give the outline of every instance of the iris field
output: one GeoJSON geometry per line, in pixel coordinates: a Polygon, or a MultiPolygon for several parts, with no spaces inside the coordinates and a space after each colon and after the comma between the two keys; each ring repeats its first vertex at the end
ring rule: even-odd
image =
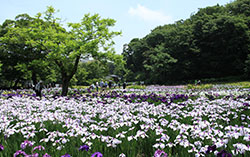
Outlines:
{"type": "Polygon", "coordinates": [[[79,157],[101,156],[108,157],[143,157],[178,156],[182,157],[191,156],[250,156],[250,89],[236,86],[220,85],[214,85],[210,89],[189,89],[182,86],[148,86],[144,89],[117,89],[98,91],[100,92],[81,89],[71,89],[68,97],[59,97],[60,89],[56,88],[44,89],[42,98],[35,97],[33,90],[3,91],[0,97],[0,157],[23,156],[31,157],[35,156],[52,157],[68,156],[79,157]]]}

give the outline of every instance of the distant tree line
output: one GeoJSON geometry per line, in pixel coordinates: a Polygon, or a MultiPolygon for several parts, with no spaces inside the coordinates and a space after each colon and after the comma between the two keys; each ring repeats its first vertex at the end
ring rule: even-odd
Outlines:
{"type": "Polygon", "coordinates": [[[162,26],[158,26],[147,35],[141,39],[137,38],[132,39],[129,43],[124,45],[123,54],[128,71],[126,76],[128,80],[135,81],[144,81],[149,84],[164,84],[192,80],[210,78],[221,78],[233,76],[237,76],[249,79],[250,73],[250,0],[236,0],[224,6],[217,5],[215,6],[203,8],[185,20],[179,20],[173,24],[169,24],[162,26]]]}

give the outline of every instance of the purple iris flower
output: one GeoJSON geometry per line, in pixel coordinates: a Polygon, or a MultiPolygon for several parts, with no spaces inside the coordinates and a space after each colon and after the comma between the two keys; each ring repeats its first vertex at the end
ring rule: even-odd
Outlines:
{"type": "Polygon", "coordinates": [[[209,152],[214,152],[216,149],[216,145],[211,145],[213,146],[208,146],[208,148],[206,152],[206,154],[211,153],[209,152]]]}
{"type": "Polygon", "coordinates": [[[21,149],[25,149],[26,148],[26,144],[25,143],[21,143],[21,147],[20,145],[21,149]]]}
{"type": "Polygon", "coordinates": [[[39,151],[44,150],[46,149],[42,146],[41,145],[34,147],[33,150],[34,152],[37,148],[39,151]]]}
{"type": "MultiPolygon", "coordinates": [[[[39,154],[37,153],[31,155],[27,155],[27,157],[39,157],[39,154]]],[[[26,157],[26,156],[25,155],[25,157],[26,157]]]]}
{"type": "Polygon", "coordinates": [[[233,156],[229,153],[228,153],[224,150],[220,151],[217,155],[217,157],[231,157],[233,156]]]}
{"type": "Polygon", "coordinates": [[[3,151],[4,149],[4,147],[1,143],[0,145],[0,151],[3,151]]]}
{"type": "Polygon", "coordinates": [[[183,103],[180,103],[179,106],[187,106],[183,103]]]}
{"type": "Polygon", "coordinates": [[[166,98],[162,98],[161,100],[163,103],[167,102],[167,99],[166,98]]]}
{"type": "Polygon", "coordinates": [[[42,156],[45,157],[52,157],[48,154],[46,153],[42,156]]]}
{"type": "Polygon", "coordinates": [[[14,157],[16,157],[21,154],[25,156],[27,156],[27,155],[24,151],[20,150],[16,151],[16,153],[14,155],[14,157]]]}
{"type": "Polygon", "coordinates": [[[243,103],[243,106],[247,106],[246,107],[250,106],[249,103],[243,103]]]}
{"type": "Polygon", "coordinates": [[[84,151],[84,150],[88,151],[89,150],[89,146],[87,145],[82,145],[81,147],[80,145],[79,151],[84,151]]]}
{"type": "Polygon", "coordinates": [[[31,147],[33,146],[32,142],[27,140],[25,140],[25,141],[21,143],[20,147],[22,148],[20,149],[25,149],[27,145],[31,147]]]}
{"type": "Polygon", "coordinates": [[[103,157],[103,155],[99,152],[95,152],[95,153],[90,156],[92,157],[103,157]]]}
{"type": "Polygon", "coordinates": [[[162,150],[156,150],[154,154],[154,157],[162,157],[160,156],[167,157],[168,156],[167,153],[166,153],[162,150]]]}
{"type": "Polygon", "coordinates": [[[72,157],[70,155],[66,153],[67,154],[60,156],[63,157],[72,157]]]}

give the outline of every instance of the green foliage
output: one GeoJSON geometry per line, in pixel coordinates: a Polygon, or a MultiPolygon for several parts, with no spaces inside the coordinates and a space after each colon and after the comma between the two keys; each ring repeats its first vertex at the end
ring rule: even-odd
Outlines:
{"type": "Polygon", "coordinates": [[[96,78],[103,78],[101,77],[106,76],[108,75],[108,71],[107,64],[103,63],[99,61],[90,61],[84,64],[85,66],[85,68],[88,72],[87,78],[85,79],[90,80],[96,78]]]}
{"type": "Polygon", "coordinates": [[[89,73],[88,74],[88,69],[85,68],[86,65],[83,65],[87,63],[79,63],[79,66],[75,75],[76,80],[77,78],[77,83],[75,84],[80,85],[85,85],[86,83],[87,78],[89,73]]]}
{"type": "MultiPolygon", "coordinates": [[[[123,56],[124,55],[114,55],[113,58],[112,67],[113,65],[113,71],[110,71],[111,74],[114,74],[121,77],[125,75],[126,73],[125,62],[123,56]]],[[[110,67],[109,69],[111,69],[110,67]]]]}
{"type": "Polygon", "coordinates": [[[228,6],[226,6],[231,12],[231,14],[235,15],[239,15],[243,16],[241,15],[248,17],[250,17],[250,1],[248,0],[237,0],[233,2],[226,5],[228,6]]]}
{"type": "Polygon", "coordinates": [[[245,69],[244,69],[247,76],[250,77],[250,54],[248,54],[248,57],[246,61],[245,62],[246,66],[245,64],[245,69]]]}
{"type": "MultiPolygon", "coordinates": [[[[87,73],[82,69],[78,71],[78,76],[74,77],[77,72],[79,62],[84,59],[94,58],[103,62],[110,61],[114,62],[116,69],[115,73],[120,73],[124,70],[123,65],[122,56],[116,55],[114,51],[112,38],[121,34],[121,32],[111,31],[110,28],[114,26],[115,20],[108,18],[102,18],[97,14],[85,14],[80,23],[69,23],[67,31],[59,22],[61,20],[55,16],[56,10],[50,5],[44,13],[39,13],[34,17],[24,14],[18,15],[15,20],[6,20],[0,28],[0,43],[1,41],[0,50],[0,61],[3,61],[3,71],[10,73],[5,74],[5,78],[11,80],[27,80],[32,79],[35,84],[40,79],[46,80],[46,82],[50,82],[61,81],[63,89],[62,90],[62,95],[67,95],[69,84],[83,83],[80,79],[85,79],[87,73]],[[58,78],[58,74],[62,77],[58,78]]],[[[92,76],[88,73],[89,76],[95,78],[101,76],[92,76]]],[[[103,72],[97,74],[102,76],[103,72]]]]}
{"type": "Polygon", "coordinates": [[[1,44],[0,48],[1,52],[0,59],[3,63],[4,78],[8,81],[15,81],[15,85],[21,81],[28,80],[33,80],[34,83],[36,83],[38,79],[42,79],[47,82],[47,76],[52,76],[49,74],[53,74],[52,69],[48,67],[48,63],[45,58],[46,52],[42,46],[38,42],[41,36],[42,35],[34,33],[38,31],[34,27],[34,23],[41,22],[39,19],[33,18],[26,14],[22,14],[17,16],[16,16],[15,20],[6,20],[0,30],[1,34],[0,38],[1,44]]]}
{"type": "MultiPolygon", "coordinates": [[[[68,26],[71,29],[67,32],[58,25],[54,26],[53,24],[51,30],[50,27],[47,31],[51,33],[45,37],[51,39],[44,44],[50,52],[47,56],[48,60],[53,60],[60,70],[62,81],[63,88],[62,95],[67,95],[68,87],[70,81],[77,71],[78,65],[81,58],[86,58],[91,57],[95,58],[99,60],[102,59],[107,60],[105,59],[111,58],[114,53],[112,48],[113,42],[111,39],[115,36],[120,34],[120,32],[109,31],[109,27],[114,26],[116,20],[110,19],[103,19],[97,14],[92,15],[86,14],[82,19],[80,23],[69,23],[68,26]],[[100,52],[100,48],[103,48],[104,52],[100,52]],[[60,44],[56,43],[60,42],[60,44]]],[[[46,11],[50,13],[46,14],[45,19],[49,21],[53,19],[54,11],[53,9],[49,9],[46,11]]]]}
{"type": "Polygon", "coordinates": [[[249,70],[249,49],[250,38],[249,29],[250,24],[249,13],[249,0],[237,0],[227,5],[223,6],[218,5],[199,9],[198,13],[192,14],[188,20],[180,20],[172,24],[157,27],[142,39],[135,38],[130,41],[130,43],[124,46],[123,55],[126,62],[126,68],[128,68],[129,75],[126,75],[128,81],[134,81],[143,80],[149,84],[163,84],[180,82],[190,80],[209,78],[223,78],[231,76],[239,76],[243,75],[248,76],[250,75],[249,70]]]}
{"type": "Polygon", "coordinates": [[[171,56],[171,55],[163,51],[166,51],[166,49],[164,49],[163,45],[158,45],[152,50],[148,51],[144,53],[147,59],[146,58],[144,62],[144,66],[147,72],[152,72],[153,74],[154,75],[149,75],[150,77],[151,82],[155,83],[159,82],[159,83],[163,84],[166,79],[166,77],[160,77],[163,76],[161,75],[166,76],[168,72],[170,72],[171,69],[173,64],[177,62],[178,61],[171,56]],[[166,75],[163,75],[164,74],[166,75]]]}
{"type": "Polygon", "coordinates": [[[146,51],[148,50],[147,46],[144,41],[137,38],[136,39],[132,39],[130,43],[126,45],[124,45],[123,54],[124,58],[126,62],[126,66],[125,67],[130,70],[128,71],[126,76],[128,80],[133,81],[139,81],[144,80],[146,79],[145,74],[145,69],[142,63],[143,63],[144,59],[146,58],[144,57],[142,52],[146,51]]]}
{"type": "Polygon", "coordinates": [[[3,63],[2,65],[0,61],[0,74],[1,76],[2,67],[3,63]]]}

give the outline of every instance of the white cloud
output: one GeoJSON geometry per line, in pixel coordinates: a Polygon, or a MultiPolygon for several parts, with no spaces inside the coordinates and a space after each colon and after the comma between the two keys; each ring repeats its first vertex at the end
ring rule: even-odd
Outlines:
{"type": "Polygon", "coordinates": [[[137,16],[141,18],[146,21],[151,22],[156,22],[162,24],[167,24],[171,22],[172,22],[172,18],[170,16],[164,15],[165,14],[159,11],[151,10],[147,8],[146,7],[139,4],[138,3],[137,8],[132,8],[131,6],[128,12],[129,14],[133,16],[137,16]]]}

